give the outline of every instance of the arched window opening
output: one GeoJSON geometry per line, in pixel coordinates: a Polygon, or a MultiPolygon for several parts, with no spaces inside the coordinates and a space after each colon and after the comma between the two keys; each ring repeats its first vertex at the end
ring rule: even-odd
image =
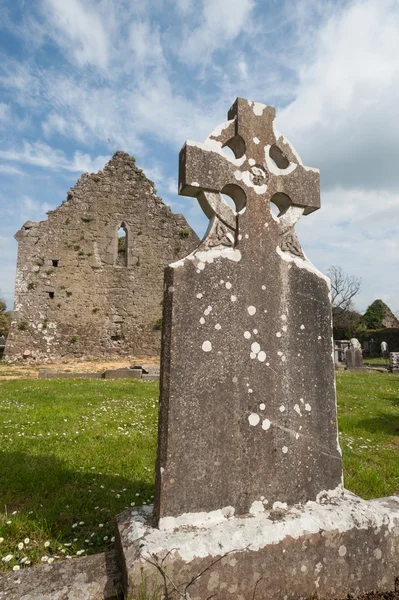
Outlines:
{"type": "Polygon", "coordinates": [[[128,235],[126,227],[124,223],[122,223],[117,233],[117,249],[116,264],[119,266],[127,266],[128,246],[128,235]]]}

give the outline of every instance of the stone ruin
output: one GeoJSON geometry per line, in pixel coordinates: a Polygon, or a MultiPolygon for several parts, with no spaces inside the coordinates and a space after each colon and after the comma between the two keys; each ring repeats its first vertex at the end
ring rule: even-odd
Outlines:
{"type": "Polygon", "coordinates": [[[334,356],[329,281],[306,259],[294,230],[295,221],[319,207],[319,172],[304,166],[291,145],[274,128],[275,109],[238,98],[228,114],[228,121],[216,129],[203,144],[187,142],[180,155],[180,194],[195,195],[210,220],[207,235],[198,248],[184,258],[170,264],[165,273],[158,450],[156,470],[155,506],[126,511],[117,517],[117,551],[97,555],[0,576],[0,591],[9,599],[51,600],[55,598],[113,599],[121,597],[121,582],[125,598],[140,596],[192,600],[220,599],[249,600],[295,600],[319,597],[326,600],[374,590],[392,590],[399,563],[399,497],[366,501],[343,489],[341,454],[338,441],[334,372],[334,356]],[[237,208],[232,210],[221,194],[231,195],[237,208]],[[281,209],[277,218],[269,209],[272,201],[281,209]],[[233,148],[235,159],[224,153],[224,146],[233,148]]]}
{"type": "Polygon", "coordinates": [[[349,592],[392,589],[399,559],[399,497],[366,502],[343,488],[341,452],[338,441],[334,372],[334,352],[329,281],[306,259],[294,230],[295,221],[319,208],[319,173],[305,166],[290,144],[274,128],[275,109],[239,98],[228,113],[228,121],[213,131],[204,144],[187,142],[180,154],[179,193],[196,197],[210,220],[206,238],[194,252],[166,268],[165,281],[158,450],[154,509],[128,510],[117,518],[126,595],[136,592],[145,580],[148,593],[158,588],[167,597],[181,597],[199,600],[210,598],[260,599],[341,598],[349,592]],[[232,197],[237,210],[231,209],[222,194],[232,197]],[[276,218],[269,208],[272,202],[281,210],[276,218]],[[234,151],[235,159],[224,153],[226,145],[234,151]]]}
{"type": "Polygon", "coordinates": [[[31,358],[43,361],[71,357],[92,357],[134,355],[158,355],[160,350],[163,272],[166,265],[186,254],[198,245],[198,239],[182,215],[173,214],[157,195],[153,184],[136,165],[133,158],[122,152],[116,152],[104,169],[95,174],[83,174],[60,207],[48,213],[48,220],[39,222],[27,222],[15,236],[18,242],[18,253],[14,310],[5,352],[5,359],[31,358]]]}

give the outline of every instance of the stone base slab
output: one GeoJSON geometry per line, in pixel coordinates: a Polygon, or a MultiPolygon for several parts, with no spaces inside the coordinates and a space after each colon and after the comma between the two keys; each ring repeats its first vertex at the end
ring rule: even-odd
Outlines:
{"type": "Polygon", "coordinates": [[[291,508],[275,503],[272,510],[262,511],[262,502],[255,503],[253,514],[243,517],[233,517],[229,508],[209,513],[184,514],[180,517],[161,519],[159,530],[151,527],[152,507],[126,511],[117,517],[118,531],[125,595],[135,594],[144,587],[148,596],[156,589],[161,597],[168,591],[168,598],[188,597],[192,600],[205,600],[209,598],[243,600],[295,600],[317,597],[325,599],[344,598],[349,593],[359,594],[374,590],[389,591],[394,589],[394,578],[399,575],[399,496],[366,502],[346,490],[343,495],[324,504],[313,502],[291,508]]]}
{"type": "Polygon", "coordinates": [[[119,564],[116,551],[68,560],[63,560],[52,565],[38,566],[24,569],[20,571],[0,575],[0,599],[9,600],[119,600],[123,597],[119,564]]]}

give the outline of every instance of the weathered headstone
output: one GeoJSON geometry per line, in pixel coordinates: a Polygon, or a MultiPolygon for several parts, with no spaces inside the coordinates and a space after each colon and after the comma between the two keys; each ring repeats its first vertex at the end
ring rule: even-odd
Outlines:
{"type": "Polygon", "coordinates": [[[399,558],[399,499],[390,498],[367,502],[342,489],[342,462],[338,444],[334,378],[334,355],[328,280],[306,259],[293,228],[297,219],[319,207],[319,173],[304,166],[292,147],[273,127],[275,109],[238,98],[230,111],[226,122],[212,133],[204,144],[188,142],[180,154],[180,193],[197,197],[210,222],[206,236],[195,252],[166,268],[165,278],[159,431],[154,513],[149,507],[127,511],[118,517],[118,542],[121,549],[126,595],[134,593],[145,583],[147,593],[198,600],[209,598],[248,600],[255,598],[344,597],[349,592],[392,588],[399,558]],[[230,195],[237,208],[232,210],[222,194],[230,195]],[[270,210],[271,202],[280,207],[278,218],[270,210]],[[224,153],[226,145],[234,151],[235,159],[224,153]]]}
{"type": "Polygon", "coordinates": [[[274,128],[275,109],[238,98],[230,111],[228,122],[215,130],[204,144],[187,142],[180,155],[180,194],[196,196],[210,220],[208,232],[200,246],[188,257],[169,266],[165,272],[164,333],[159,449],[156,498],[157,518],[231,507],[235,514],[248,514],[257,503],[273,506],[275,502],[291,504],[312,500],[329,490],[340,489],[342,474],[341,456],[338,448],[331,315],[328,282],[305,257],[294,230],[294,224],[302,216],[319,208],[319,175],[317,170],[305,167],[291,146],[274,128]],[[228,194],[236,202],[236,212],[229,207],[221,194],[228,194]],[[231,158],[222,151],[226,145],[233,149],[237,158],[231,158]],[[271,202],[281,210],[278,219],[271,212],[271,202]]]}
{"type": "Polygon", "coordinates": [[[399,373],[399,352],[390,352],[389,355],[390,364],[389,368],[392,373],[397,374],[399,373]]]}
{"type": "Polygon", "coordinates": [[[381,344],[381,355],[384,357],[388,357],[389,353],[389,350],[388,345],[386,341],[382,341],[381,344]]]}
{"type": "Polygon", "coordinates": [[[350,340],[350,344],[346,351],[345,356],[346,361],[348,370],[364,371],[368,369],[366,369],[363,364],[363,358],[361,344],[357,338],[353,338],[350,340]]]}

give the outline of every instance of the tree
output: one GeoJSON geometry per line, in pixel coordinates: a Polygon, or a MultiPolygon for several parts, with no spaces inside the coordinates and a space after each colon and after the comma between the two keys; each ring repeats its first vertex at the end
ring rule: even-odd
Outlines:
{"type": "Polygon", "coordinates": [[[347,274],[340,266],[331,266],[328,272],[331,282],[332,308],[334,329],[342,331],[355,329],[359,323],[361,316],[354,309],[354,297],[359,293],[361,286],[361,279],[347,274]]]}
{"type": "Polygon", "coordinates": [[[0,336],[5,336],[5,338],[8,334],[9,328],[9,317],[6,311],[7,307],[5,302],[3,301],[5,300],[0,299],[0,336]]]}

